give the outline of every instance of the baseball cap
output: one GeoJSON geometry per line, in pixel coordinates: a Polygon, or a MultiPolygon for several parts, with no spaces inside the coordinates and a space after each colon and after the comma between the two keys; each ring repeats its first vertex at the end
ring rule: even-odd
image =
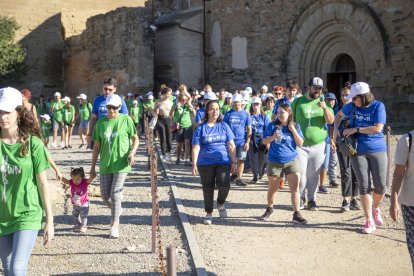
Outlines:
{"type": "Polygon", "coordinates": [[[105,103],[106,106],[110,105],[118,107],[122,105],[122,101],[120,97],[121,96],[115,95],[117,94],[114,94],[107,96],[105,103]]]}
{"type": "Polygon", "coordinates": [[[71,99],[69,97],[65,96],[62,100],[63,101],[71,102],[71,99]]]}
{"type": "Polygon", "coordinates": [[[337,100],[335,94],[330,92],[325,95],[325,99],[332,99],[337,100]]]}
{"type": "Polygon", "coordinates": [[[313,77],[313,78],[309,80],[309,86],[319,87],[321,88],[325,87],[323,85],[323,80],[321,78],[317,77],[313,77]]]}
{"type": "Polygon", "coordinates": [[[356,96],[368,93],[369,92],[370,92],[369,86],[367,83],[363,82],[358,82],[351,85],[351,89],[350,93],[346,98],[346,100],[349,100],[356,96]]]}
{"type": "Polygon", "coordinates": [[[153,95],[153,91],[148,91],[146,95],[148,96],[153,95]]]}
{"type": "Polygon", "coordinates": [[[79,99],[87,99],[87,95],[85,94],[81,94],[77,97],[75,98],[79,99]]]}
{"type": "Polygon", "coordinates": [[[248,90],[243,90],[242,92],[241,90],[241,95],[244,101],[249,101],[250,99],[250,94],[248,90]]]}
{"type": "Polygon", "coordinates": [[[206,92],[204,96],[204,100],[216,100],[217,98],[214,92],[206,92]]]}
{"type": "Polygon", "coordinates": [[[54,95],[54,97],[61,97],[61,93],[59,92],[55,92],[54,95]]]}
{"type": "Polygon", "coordinates": [[[252,102],[252,104],[256,104],[257,103],[261,104],[262,102],[260,98],[258,97],[253,97],[252,102]]]}
{"type": "Polygon", "coordinates": [[[229,92],[226,93],[226,98],[231,98],[234,96],[229,92]]]}
{"type": "Polygon", "coordinates": [[[128,91],[127,96],[133,96],[133,95],[130,91],[129,93],[128,91]]]}
{"type": "Polygon", "coordinates": [[[268,86],[266,85],[262,85],[261,88],[262,89],[268,90],[268,86]]]}
{"type": "Polygon", "coordinates": [[[242,95],[238,94],[234,94],[236,95],[233,95],[232,101],[235,102],[243,102],[243,98],[242,95]]]}
{"type": "Polygon", "coordinates": [[[0,110],[7,112],[11,112],[17,108],[15,107],[22,106],[22,94],[17,89],[10,87],[6,87],[8,88],[4,88],[0,89],[0,110]]]}
{"type": "Polygon", "coordinates": [[[133,100],[133,104],[138,104],[138,101],[137,100],[133,100]]]}
{"type": "Polygon", "coordinates": [[[250,94],[253,92],[252,88],[250,87],[246,87],[245,90],[246,91],[250,94]]]}
{"type": "Polygon", "coordinates": [[[42,114],[44,115],[40,115],[40,117],[46,119],[46,121],[50,121],[51,118],[50,117],[48,114],[42,114]]]}
{"type": "Polygon", "coordinates": [[[154,99],[153,95],[149,95],[148,98],[150,100],[154,99]]]}

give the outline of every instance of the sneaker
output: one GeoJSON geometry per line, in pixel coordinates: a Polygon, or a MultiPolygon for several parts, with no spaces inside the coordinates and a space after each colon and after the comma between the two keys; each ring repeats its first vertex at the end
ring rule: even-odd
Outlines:
{"type": "Polygon", "coordinates": [[[87,145],[85,149],[88,150],[88,149],[92,150],[92,148],[87,145]]]}
{"type": "Polygon", "coordinates": [[[368,220],[363,226],[362,231],[362,233],[369,234],[370,234],[376,230],[376,227],[373,221],[372,220],[368,220]]]}
{"type": "Polygon", "coordinates": [[[204,219],[204,224],[207,225],[211,225],[212,223],[212,214],[207,214],[205,218],[204,219]]]}
{"type": "Polygon", "coordinates": [[[62,150],[69,149],[67,148],[69,147],[65,146],[61,148],[62,150]]]}
{"type": "Polygon", "coordinates": [[[166,161],[171,162],[172,160],[171,153],[167,153],[166,157],[166,161]]]}
{"type": "Polygon", "coordinates": [[[119,233],[119,228],[117,227],[113,227],[112,225],[110,232],[110,236],[108,237],[113,238],[118,238],[120,236],[119,233]]]}
{"type": "Polygon", "coordinates": [[[192,164],[190,160],[186,160],[188,161],[185,161],[185,166],[192,166],[192,164]]]}
{"type": "Polygon", "coordinates": [[[232,181],[232,182],[236,180],[237,179],[237,175],[236,174],[232,174],[230,177],[230,181],[232,181]]]}
{"type": "Polygon", "coordinates": [[[175,161],[175,165],[179,165],[180,163],[180,159],[178,159],[175,161]]]}
{"type": "Polygon", "coordinates": [[[252,183],[257,183],[258,181],[258,177],[256,176],[252,178],[254,179],[251,180],[252,183]]]}
{"type": "Polygon", "coordinates": [[[328,189],[324,186],[319,186],[318,191],[318,193],[326,194],[330,194],[329,193],[328,189]]]}
{"type": "Polygon", "coordinates": [[[72,146],[70,145],[68,145],[67,148],[72,148],[72,146]]]}
{"type": "Polygon", "coordinates": [[[260,220],[266,221],[271,217],[274,212],[274,209],[271,207],[267,207],[265,212],[260,218],[260,220]]]}
{"type": "Polygon", "coordinates": [[[227,211],[224,204],[220,205],[217,206],[219,214],[221,218],[227,218],[227,211]]]}
{"type": "Polygon", "coordinates": [[[75,232],[79,232],[81,227],[81,225],[76,223],[75,224],[73,228],[74,233],[75,232]]]}
{"type": "Polygon", "coordinates": [[[57,146],[57,145],[54,141],[52,144],[51,142],[51,147],[55,148],[56,150],[57,146]]]}
{"type": "Polygon", "coordinates": [[[300,204],[299,209],[302,210],[305,208],[306,203],[306,199],[304,198],[300,198],[300,204]]]}
{"type": "Polygon", "coordinates": [[[307,220],[303,218],[300,212],[296,211],[295,213],[294,211],[292,222],[295,224],[307,224],[308,222],[307,220]]]}
{"type": "Polygon", "coordinates": [[[355,198],[351,200],[350,203],[350,209],[353,210],[361,210],[361,208],[357,200],[357,198],[356,200],[355,198]]]}
{"type": "Polygon", "coordinates": [[[61,142],[60,147],[63,148],[65,147],[65,142],[61,142]]]}
{"type": "Polygon", "coordinates": [[[242,186],[243,187],[247,186],[247,182],[246,184],[242,179],[236,179],[235,185],[236,184],[238,186],[242,186]]]}
{"type": "Polygon", "coordinates": [[[343,212],[351,210],[350,209],[350,202],[348,200],[344,199],[342,203],[341,209],[343,212]]]}
{"type": "Polygon", "coordinates": [[[161,155],[161,160],[164,162],[166,162],[166,156],[165,155],[161,155]]]}
{"type": "Polygon", "coordinates": [[[316,203],[315,200],[309,200],[308,204],[307,205],[308,209],[312,211],[318,211],[319,209],[319,208],[316,203]]]}
{"type": "Polygon", "coordinates": [[[339,185],[340,184],[336,183],[336,181],[330,181],[330,187],[335,188],[339,187],[339,185]]]}
{"type": "Polygon", "coordinates": [[[80,150],[84,145],[85,144],[81,144],[79,147],[80,150]]]}
{"type": "Polygon", "coordinates": [[[282,178],[280,181],[279,185],[279,189],[284,189],[285,183],[285,179],[282,178]]]}
{"type": "Polygon", "coordinates": [[[87,229],[87,226],[81,226],[79,230],[80,233],[86,233],[87,229]]]}
{"type": "Polygon", "coordinates": [[[379,208],[374,208],[373,206],[372,211],[373,215],[375,224],[377,226],[381,226],[383,225],[383,221],[380,210],[379,208]]]}

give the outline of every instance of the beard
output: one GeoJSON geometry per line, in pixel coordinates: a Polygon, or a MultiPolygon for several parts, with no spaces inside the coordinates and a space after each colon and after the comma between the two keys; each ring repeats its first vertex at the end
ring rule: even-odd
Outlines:
{"type": "Polygon", "coordinates": [[[314,99],[318,99],[319,98],[320,94],[319,92],[313,92],[315,93],[309,92],[309,97],[314,100],[314,99]]]}

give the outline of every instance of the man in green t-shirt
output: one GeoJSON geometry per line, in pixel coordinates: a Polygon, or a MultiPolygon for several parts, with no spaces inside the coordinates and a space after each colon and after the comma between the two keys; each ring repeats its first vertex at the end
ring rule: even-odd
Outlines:
{"type": "Polygon", "coordinates": [[[62,101],[60,92],[56,92],[54,95],[54,100],[52,100],[51,105],[50,111],[52,112],[53,116],[52,115],[53,121],[53,137],[52,146],[53,148],[57,148],[57,135],[60,127],[61,129],[61,148],[65,148],[65,131],[63,119],[63,112],[64,102],[62,101]]]}
{"type": "Polygon", "coordinates": [[[81,148],[86,145],[86,149],[90,148],[89,147],[86,138],[89,133],[89,121],[91,117],[92,111],[92,105],[87,99],[87,95],[82,93],[76,98],[80,100],[79,111],[79,118],[80,122],[79,127],[79,134],[81,141],[81,145],[78,147],[81,148]]]}
{"type": "Polygon", "coordinates": [[[294,121],[300,125],[304,136],[304,143],[302,147],[298,148],[298,158],[301,165],[300,191],[301,197],[300,209],[304,209],[305,199],[305,190],[308,189],[308,209],[315,211],[319,209],[315,201],[317,188],[319,184],[319,177],[320,169],[325,158],[325,142],[327,138],[327,129],[326,124],[332,124],[334,119],[334,115],[333,111],[325,101],[322,93],[323,89],[323,83],[322,79],[318,77],[313,77],[309,82],[307,92],[304,96],[295,99],[291,105],[294,121]]]}

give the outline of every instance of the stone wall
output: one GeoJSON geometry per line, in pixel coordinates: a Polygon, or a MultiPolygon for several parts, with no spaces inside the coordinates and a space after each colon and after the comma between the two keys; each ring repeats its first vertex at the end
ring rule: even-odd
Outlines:
{"type": "Polygon", "coordinates": [[[120,8],[111,12],[89,18],[86,24],[86,28],[79,36],[74,36],[67,40],[65,51],[65,84],[64,91],[71,96],[75,96],[81,92],[85,93],[91,98],[102,91],[102,82],[105,77],[110,76],[116,77],[118,81],[118,92],[124,94],[130,91],[134,93],[146,91],[153,88],[153,34],[149,30],[147,22],[151,20],[151,8],[120,8]]]}
{"type": "Polygon", "coordinates": [[[233,88],[250,85],[257,88],[265,83],[271,86],[285,83],[288,78],[297,79],[303,87],[310,76],[317,75],[326,80],[327,74],[333,71],[335,62],[341,54],[348,54],[356,64],[356,81],[366,81],[371,85],[376,97],[386,103],[390,123],[397,125],[412,125],[414,121],[414,48],[414,21],[412,0],[370,1],[325,0],[315,1],[306,0],[276,1],[269,0],[261,1],[222,0],[207,2],[207,26],[209,78],[216,89],[223,87],[233,88]],[[247,64],[242,60],[247,55],[247,64]],[[247,39],[247,47],[242,46],[247,39]]]}

